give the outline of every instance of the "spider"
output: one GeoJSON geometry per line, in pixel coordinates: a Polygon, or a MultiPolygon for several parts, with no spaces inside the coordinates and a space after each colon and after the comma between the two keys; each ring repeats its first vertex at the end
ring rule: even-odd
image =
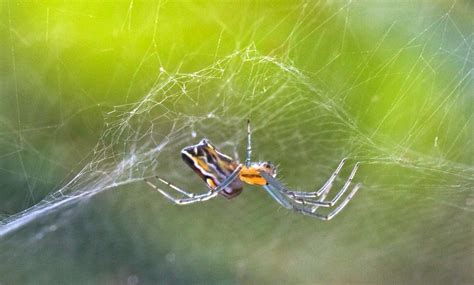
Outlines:
{"type": "Polygon", "coordinates": [[[349,188],[359,166],[359,162],[356,163],[340,191],[329,201],[325,200],[346,160],[342,160],[330,177],[319,190],[312,192],[291,191],[284,186],[276,179],[277,172],[275,166],[270,162],[251,162],[251,155],[252,151],[251,144],[251,134],[250,121],[247,121],[247,150],[245,163],[242,164],[221,152],[207,139],[202,139],[198,144],[185,147],[181,152],[182,159],[203,179],[209,189],[207,193],[197,194],[188,192],[157,176],[155,178],[170,188],[183,195],[181,198],[176,198],[145,179],[146,183],[155,190],[164,195],[167,199],[176,204],[183,205],[208,200],[215,197],[219,194],[229,199],[236,197],[243,191],[243,183],[261,186],[276,201],[282,206],[302,214],[324,220],[330,220],[342,210],[361,187],[360,183],[355,185],[343,201],[328,214],[322,214],[317,211],[319,207],[333,207],[349,188]]]}

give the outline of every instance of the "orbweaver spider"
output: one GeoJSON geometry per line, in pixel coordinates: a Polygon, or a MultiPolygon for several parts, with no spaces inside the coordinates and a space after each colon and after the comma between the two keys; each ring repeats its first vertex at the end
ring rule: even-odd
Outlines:
{"type": "Polygon", "coordinates": [[[276,167],[270,162],[251,162],[251,155],[252,151],[251,144],[251,136],[250,121],[247,125],[247,152],[245,164],[241,164],[236,160],[222,153],[207,139],[202,139],[198,144],[186,147],[181,152],[182,158],[207,184],[209,191],[203,194],[195,194],[184,190],[157,176],[156,179],[184,196],[180,198],[176,198],[145,179],[146,183],[155,190],[164,195],[167,199],[176,204],[183,205],[201,201],[205,201],[215,197],[219,194],[229,199],[238,196],[242,191],[244,183],[262,186],[272,198],[285,208],[323,220],[330,220],[335,216],[345,207],[361,186],[360,183],[355,185],[343,201],[332,211],[325,215],[316,211],[320,207],[333,207],[349,188],[359,166],[359,162],[356,163],[340,191],[329,201],[325,200],[346,160],[341,161],[331,176],[319,190],[312,192],[302,192],[289,190],[276,179],[276,167]]]}

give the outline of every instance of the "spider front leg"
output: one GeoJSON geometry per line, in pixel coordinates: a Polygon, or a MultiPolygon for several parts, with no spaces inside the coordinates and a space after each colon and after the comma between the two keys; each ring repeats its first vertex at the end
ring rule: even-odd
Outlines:
{"type": "Polygon", "coordinates": [[[208,192],[202,194],[196,195],[193,193],[188,192],[180,188],[161,178],[156,177],[159,181],[167,185],[167,186],[184,195],[188,197],[184,198],[178,198],[174,197],[168,193],[158,187],[149,181],[145,179],[144,181],[152,188],[160,193],[173,203],[180,205],[184,205],[208,200],[215,197],[219,192],[223,190],[229,185],[237,178],[242,167],[242,165],[238,165],[234,171],[221,183],[214,189],[210,187],[208,192]]]}
{"type": "Polygon", "coordinates": [[[275,186],[271,184],[266,184],[268,185],[263,186],[264,188],[271,196],[274,199],[281,205],[288,209],[291,209],[302,214],[318,218],[319,219],[327,221],[328,220],[332,218],[335,214],[325,215],[320,214],[315,212],[313,212],[309,209],[305,208],[305,206],[297,204],[294,204],[290,197],[289,197],[285,195],[275,186]]]}
{"type": "MultiPolygon", "coordinates": [[[[346,191],[348,190],[357,171],[359,166],[359,165],[358,161],[352,170],[351,173],[340,191],[334,196],[332,200],[328,201],[324,201],[324,199],[320,199],[316,201],[307,198],[302,196],[298,196],[292,195],[292,199],[294,199],[297,203],[302,204],[307,204],[311,205],[318,207],[330,207],[334,206],[346,191]]],[[[327,196],[328,192],[329,193],[330,188],[326,191],[322,193],[326,194],[322,196],[327,196]]]]}
{"type": "MultiPolygon", "coordinates": [[[[272,194],[279,192],[278,187],[271,184],[265,185],[264,189],[271,194],[271,195],[277,202],[285,207],[293,210],[301,214],[317,218],[326,221],[330,220],[343,210],[343,209],[349,202],[360,188],[362,184],[358,183],[352,190],[344,200],[332,211],[327,214],[322,214],[316,211],[321,205],[311,206],[311,204],[308,208],[308,204],[299,204],[295,203],[290,197],[286,196],[287,200],[280,195],[272,195],[272,194]]],[[[324,198],[326,194],[323,194],[320,200],[324,198]]],[[[280,192],[282,194],[284,192],[280,192]]]]}
{"type": "Polygon", "coordinates": [[[335,216],[346,206],[356,193],[361,187],[361,183],[359,183],[355,185],[353,189],[349,194],[333,211],[326,215],[323,215],[315,211],[320,206],[317,206],[309,210],[306,208],[295,208],[296,211],[301,213],[301,214],[310,216],[318,218],[324,220],[329,220],[333,218],[335,216]]]}
{"type": "Polygon", "coordinates": [[[245,163],[246,167],[250,167],[251,161],[251,155],[252,151],[251,144],[251,134],[250,119],[248,119],[247,122],[247,150],[245,163]]]}
{"type": "Polygon", "coordinates": [[[321,214],[315,211],[320,207],[332,207],[348,189],[357,170],[359,164],[357,163],[354,167],[349,177],[341,190],[331,201],[322,201],[327,196],[328,192],[327,190],[321,192],[322,195],[320,199],[315,201],[307,198],[296,198],[288,193],[295,193],[287,189],[276,179],[264,171],[259,173],[264,177],[268,184],[264,188],[270,193],[272,197],[285,207],[290,208],[302,214],[318,218],[322,220],[330,220],[335,216],[345,207],[360,188],[362,184],[357,184],[342,202],[332,211],[326,215],[321,214]],[[281,194],[285,194],[287,199],[281,199],[281,194]],[[287,207],[286,205],[291,205],[291,207],[287,207]],[[279,191],[280,195],[276,195],[279,191]]]}
{"type": "Polygon", "coordinates": [[[291,191],[287,190],[286,194],[287,194],[294,197],[292,198],[315,198],[320,196],[324,193],[328,194],[331,189],[333,185],[334,181],[340,172],[347,159],[348,158],[344,158],[344,160],[343,158],[334,172],[333,172],[331,176],[319,190],[312,192],[291,191]]]}

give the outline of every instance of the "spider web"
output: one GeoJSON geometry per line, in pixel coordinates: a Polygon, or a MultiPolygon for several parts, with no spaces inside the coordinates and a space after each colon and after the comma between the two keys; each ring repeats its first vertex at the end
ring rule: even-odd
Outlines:
{"type": "MultiPolygon", "coordinates": [[[[223,45],[226,38],[225,28],[214,45],[215,54],[209,64],[199,68],[189,68],[199,53],[187,55],[178,66],[167,66],[162,61],[155,37],[132,78],[125,101],[113,105],[104,115],[104,127],[96,145],[78,170],[59,188],[31,207],[1,219],[0,238],[5,240],[7,256],[20,244],[11,240],[18,237],[23,244],[35,249],[59,228],[69,229],[68,222],[78,220],[73,215],[89,204],[90,198],[107,190],[117,190],[106,198],[125,190],[148,195],[161,207],[150,211],[166,222],[167,214],[191,234],[206,224],[205,219],[186,223],[194,211],[218,213],[224,209],[232,217],[245,210],[236,226],[218,222],[216,227],[224,232],[236,231],[247,239],[266,237],[271,243],[258,247],[263,257],[249,256],[248,264],[272,260],[297,260],[279,265],[270,262],[265,268],[293,271],[287,279],[307,284],[312,277],[304,264],[313,265],[314,253],[327,264],[317,263],[318,271],[337,265],[344,254],[360,257],[354,268],[370,276],[366,279],[350,270],[339,277],[330,273],[321,279],[332,281],[382,280],[373,273],[384,269],[382,265],[362,270],[363,264],[375,264],[380,256],[394,255],[403,247],[402,253],[419,250],[419,257],[407,263],[428,275],[418,276],[408,267],[400,266],[410,255],[403,255],[384,264],[402,275],[391,280],[444,280],[471,281],[474,200],[473,137],[473,31],[463,27],[457,1],[428,11],[412,9],[403,19],[397,10],[388,10],[385,18],[376,18],[379,12],[374,8],[362,14],[360,5],[349,3],[341,5],[298,5],[284,8],[296,18],[284,41],[269,49],[261,47],[263,41],[289,19],[284,17],[268,34],[257,35],[258,24],[251,26],[250,44],[227,51],[223,45]],[[179,151],[206,136],[225,153],[242,159],[245,152],[247,117],[252,121],[254,160],[270,160],[278,165],[278,178],[292,189],[309,191],[324,183],[342,158],[348,157],[349,161],[335,188],[340,187],[354,163],[359,160],[361,166],[355,180],[363,183],[363,188],[331,226],[315,225],[320,222],[282,211],[271,199],[255,189],[247,190],[233,205],[217,202],[184,209],[168,210],[163,197],[151,194],[142,181],[158,175],[192,192],[204,191],[204,186],[179,158],[179,151]],[[141,82],[140,77],[151,65],[156,67],[150,84],[141,82]],[[360,22],[368,15],[378,24],[370,27],[360,22]],[[282,244],[297,242],[305,245],[282,249],[282,244]],[[429,266],[442,266],[444,273],[433,272],[429,266]],[[130,90],[141,89],[151,85],[139,95],[133,95],[130,90]],[[372,235],[370,239],[356,238],[362,232],[372,235]],[[319,247],[308,246],[314,237],[319,241],[319,247]],[[261,230],[245,234],[245,226],[261,230]],[[342,245],[355,238],[357,246],[342,245]],[[370,242],[385,248],[366,248],[370,242]],[[417,228],[420,224],[427,227],[426,234],[417,228]],[[270,253],[272,247],[280,248],[280,253],[270,253]],[[337,226],[343,227],[343,234],[337,235],[337,226]],[[328,230],[326,234],[313,232],[318,229],[328,230]],[[284,234],[287,238],[274,238],[275,234],[284,234]],[[441,254],[445,262],[436,261],[441,254]]],[[[263,273],[247,280],[271,280],[271,275],[263,273]]],[[[20,144],[2,135],[2,144],[16,146],[20,144]]],[[[159,10],[168,7],[159,5],[154,19],[158,22],[159,10]]],[[[190,251],[203,256],[203,247],[190,251]]],[[[214,249],[223,251],[224,245],[218,243],[214,249]]],[[[152,220],[145,218],[144,224],[151,226],[152,220]]],[[[173,260],[174,253],[165,257],[173,260]]],[[[225,251],[224,256],[235,256],[225,251]]]]}

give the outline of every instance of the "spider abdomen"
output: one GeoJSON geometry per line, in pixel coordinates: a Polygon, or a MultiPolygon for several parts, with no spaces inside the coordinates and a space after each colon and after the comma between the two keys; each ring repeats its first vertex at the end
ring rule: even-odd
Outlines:
{"type": "MultiPolygon", "coordinates": [[[[189,166],[198,174],[211,189],[216,189],[221,182],[223,181],[237,168],[238,164],[234,159],[222,153],[207,139],[203,139],[198,144],[186,147],[181,152],[182,158],[186,163],[189,166]]],[[[231,184],[222,190],[219,194],[229,199],[237,196],[242,192],[243,184],[239,179],[235,179],[231,184]]]]}

